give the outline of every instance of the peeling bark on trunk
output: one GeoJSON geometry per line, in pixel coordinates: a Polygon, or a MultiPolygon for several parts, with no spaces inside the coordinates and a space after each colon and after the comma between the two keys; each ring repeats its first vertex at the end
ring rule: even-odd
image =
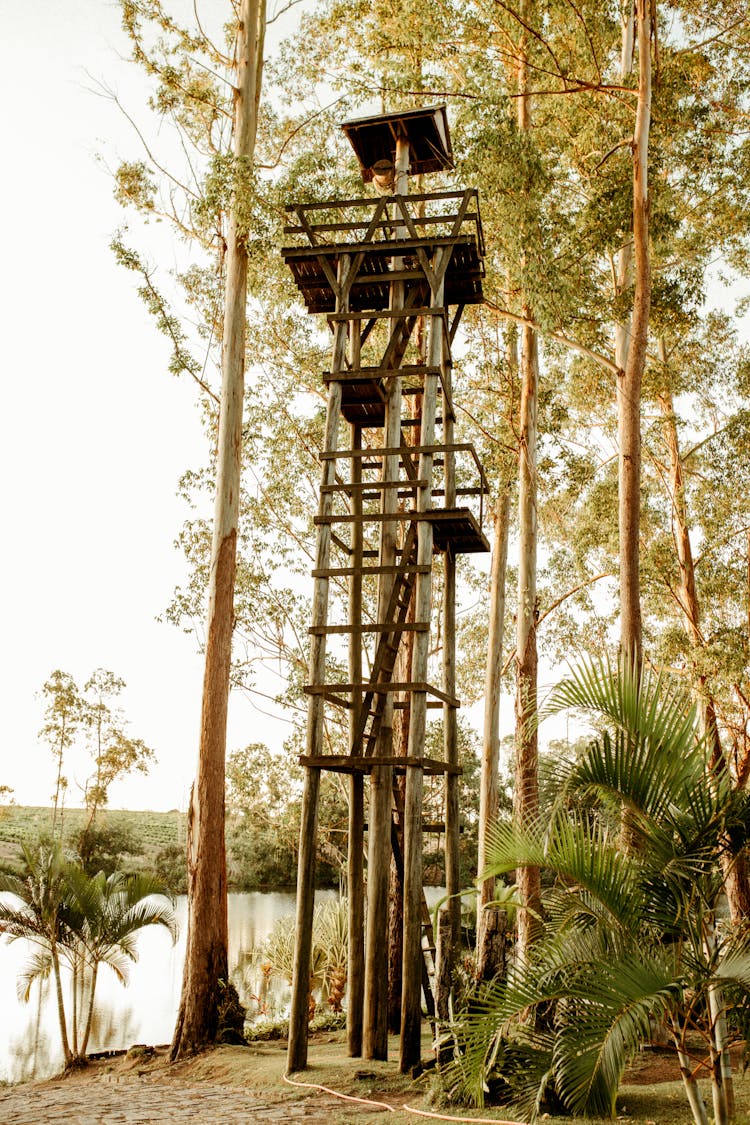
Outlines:
{"type": "MultiPolygon", "coordinates": [[[[485,708],[480,783],[480,809],[479,814],[477,875],[481,875],[486,863],[486,854],[489,828],[497,820],[498,806],[499,754],[499,715],[502,669],[502,645],[505,613],[506,573],[509,530],[510,490],[506,487],[497,499],[493,516],[494,536],[490,581],[490,603],[488,648],[485,687],[485,708]]],[[[494,898],[495,878],[488,878],[481,883],[478,910],[477,941],[477,960],[485,956],[481,953],[485,939],[486,906],[494,898]]]]}
{"type": "Polygon", "coordinates": [[[634,301],[631,333],[626,367],[618,379],[619,493],[619,514],[621,647],[624,658],[640,666],[642,655],[642,626],[640,600],[639,548],[641,455],[640,415],[642,378],[645,365],[651,294],[651,277],[649,243],[648,153],[651,110],[651,0],[636,0],[636,16],[639,68],[638,96],[633,144],[633,217],[634,301]]]}
{"type": "Polygon", "coordinates": [[[482,936],[477,945],[476,978],[478,982],[488,982],[498,976],[504,980],[507,968],[508,941],[507,936],[508,922],[506,910],[496,906],[488,906],[483,907],[479,927],[482,936]]]}
{"type": "MultiPolygon", "coordinates": [[[[667,390],[660,395],[658,400],[662,418],[662,428],[668,456],[673,533],[680,572],[679,607],[692,643],[696,650],[706,645],[701,626],[701,611],[697,591],[687,508],[685,497],[683,471],[676,420],[671,392],[667,390]]],[[[733,857],[727,852],[722,852],[721,862],[732,922],[735,926],[750,918],[750,875],[746,853],[733,857]]],[[[694,662],[692,673],[693,688],[699,711],[702,732],[711,747],[711,765],[729,772],[729,765],[721,743],[714,700],[707,677],[697,669],[694,662]]],[[[659,359],[666,365],[667,355],[663,340],[659,340],[659,359]]],[[[734,781],[735,786],[742,787],[744,781],[738,777],[734,781]]]]}
{"type": "MultiPolygon", "coordinates": [[[[537,561],[537,486],[536,473],[538,346],[537,334],[528,325],[534,321],[533,311],[524,297],[522,312],[525,322],[521,336],[521,393],[519,425],[519,494],[518,498],[519,558],[516,645],[516,712],[514,820],[520,826],[532,823],[538,812],[538,743],[535,720],[537,696],[536,595],[537,561]]],[[[518,955],[523,962],[539,932],[538,916],[541,908],[540,872],[538,868],[523,868],[516,873],[521,905],[518,916],[518,955]]],[[[528,87],[529,78],[525,35],[519,43],[517,73],[517,123],[520,132],[531,130],[531,98],[528,87]]],[[[532,16],[532,4],[526,0],[519,7],[525,27],[532,16]]]]}
{"type": "MultiPolygon", "coordinates": [[[[516,762],[514,804],[514,820],[519,827],[532,823],[538,814],[538,741],[536,724],[537,668],[536,626],[537,622],[536,587],[536,416],[538,360],[536,334],[524,327],[522,338],[522,381],[520,423],[521,441],[519,463],[519,567],[516,651],[517,675],[516,706],[516,762]]],[[[518,914],[518,953],[524,960],[540,929],[541,890],[539,868],[518,868],[517,879],[520,900],[523,905],[518,914]]]]}
{"type": "MultiPolygon", "coordinates": [[[[224,825],[226,729],[230,676],[241,459],[247,286],[247,256],[245,234],[233,204],[228,223],[222,374],[215,509],[208,601],[207,636],[197,776],[192,788],[188,822],[188,930],[180,1006],[171,1049],[172,1060],[196,1052],[216,1040],[221,984],[228,979],[228,950],[226,865],[224,825]]],[[[265,25],[265,0],[242,0],[237,44],[238,80],[235,95],[234,154],[239,164],[251,161],[254,153],[265,25]]]]}

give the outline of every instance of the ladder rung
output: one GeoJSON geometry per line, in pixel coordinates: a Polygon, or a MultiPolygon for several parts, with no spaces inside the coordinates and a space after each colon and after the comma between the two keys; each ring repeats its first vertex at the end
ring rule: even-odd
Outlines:
{"type": "Polygon", "coordinates": [[[394,481],[383,481],[363,482],[322,485],[319,490],[321,494],[341,492],[349,493],[366,490],[411,489],[428,486],[429,482],[426,478],[404,481],[400,480],[394,481]]]}

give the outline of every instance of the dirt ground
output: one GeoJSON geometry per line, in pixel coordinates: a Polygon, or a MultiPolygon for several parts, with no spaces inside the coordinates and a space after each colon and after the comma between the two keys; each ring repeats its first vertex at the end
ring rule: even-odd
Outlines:
{"type": "MultiPolygon", "coordinates": [[[[440,1110],[431,1102],[431,1076],[429,1070],[415,1080],[398,1074],[398,1040],[390,1042],[390,1062],[366,1062],[346,1057],[345,1035],[339,1031],[311,1037],[307,1070],[285,1081],[286,1043],[280,1040],[241,1047],[220,1047],[192,1059],[169,1064],[167,1047],[135,1046],[126,1054],[94,1059],[88,1066],[52,1080],[0,1089],[0,1124],[5,1125],[178,1125],[186,1121],[209,1125],[235,1125],[239,1122],[277,1123],[303,1121],[310,1125],[365,1125],[386,1119],[394,1125],[423,1120],[508,1122],[503,1110],[495,1107],[480,1111],[440,1110]]],[[[648,1125],[679,1125],[690,1120],[674,1055],[666,1050],[644,1050],[629,1066],[618,1102],[618,1115],[648,1125]]],[[[430,1044],[426,1034],[422,1057],[429,1058],[430,1044]]]]}

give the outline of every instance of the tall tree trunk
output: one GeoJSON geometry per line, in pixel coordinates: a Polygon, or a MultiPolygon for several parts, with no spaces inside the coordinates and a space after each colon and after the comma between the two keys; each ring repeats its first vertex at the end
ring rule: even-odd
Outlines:
{"type": "MultiPolygon", "coordinates": [[[[635,7],[634,0],[625,0],[622,16],[622,30],[620,76],[622,83],[633,73],[633,63],[635,16],[635,7]]],[[[632,267],[633,249],[632,224],[617,255],[614,270],[614,296],[619,299],[632,283],[632,267]]],[[[627,364],[631,327],[631,313],[629,312],[615,325],[614,344],[615,362],[619,371],[624,371],[627,364]]]]}
{"type": "MultiPolygon", "coordinates": [[[[62,721],[62,727],[59,738],[59,748],[56,754],[58,760],[58,764],[54,797],[52,825],[52,836],[55,837],[55,832],[61,793],[63,789],[62,769],[63,767],[63,756],[66,737],[67,733],[65,719],[63,716],[62,721]]],[[[62,840],[62,814],[61,814],[60,837],[62,840]]]]}
{"type": "MultiPolygon", "coordinates": [[[[702,648],[705,644],[700,625],[700,607],[697,591],[677,427],[671,390],[667,389],[658,398],[663,421],[662,427],[668,454],[673,533],[680,571],[680,606],[694,649],[702,648]]],[[[716,1121],[734,1116],[734,1093],[722,988],[714,983],[709,990],[709,1005],[713,1029],[712,1042],[716,1057],[713,1062],[712,1088],[716,1121]]],[[[707,677],[694,666],[692,674],[694,694],[697,698],[702,732],[709,741],[712,763],[728,773],[729,769],[721,744],[714,704],[707,677]]],[[[727,850],[723,850],[721,858],[726,890],[733,922],[745,920],[748,895],[747,881],[736,876],[747,873],[743,866],[739,871],[727,850]]],[[[666,366],[667,357],[664,339],[658,341],[659,359],[666,366]]],[[[706,941],[709,957],[716,945],[712,934],[706,941]]]]}
{"type": "MultiPolygon", "coordinates": [[[[696,649],[704,648],[705,643],[700,622],[701,615],[696,584],[687,506],[684,488],[684,479],[677,427],[671,390],[667,389],[657,397],[662,419],[662,431],[667,450],[673,534],[680,574],[679,608],[685,622],[692,646],[696,649]]],[[[709,738],[714,762],[724,759],[716,720],[715,707],[706,675],[695,669],[694,661],[693,674],[693,685],[699,708],[703,733],[709,738]]],[[[660,339],[658,343],[659,358],[666,366],[667,356],[664,341],[660,339]]]]}
{"type": "Polygon", "coordinates": [[[85,1026],[79,1053],[81,1057],[85,1057],[92,1026],[95,1001],[95,996],[99,965],[98,961],[94,961],[92,972],[92,976],[88,1004],[88,1008],[85,1026]]]}
{"type": "MultiPolygon", "coordinates": [[[[228,980],[228,949],[225,840],[224,836],[226,724],[229,692],[241,461],[247,286],[246,232],[240,219],[240,200],[233,200],[228,222],[222,372],[215,510],[208,598],[207,634],[198,769],[192,790],[188,821],[188,930],[180,1006],[171,1051],[172,1059],[196,1052],[216,1039],[221,983],[228,980]]],[[[237,39],[237,86],[235,93],[234,148],[238,186],[247,182],[245,174],[254,157],[265,26],[265,0],[242,0],[237,39]]]]}
{"type": "MultiPolygon", "coordinates": [[[[516,703],[516,744],[514,818],[517,825],[522,826],[532,823],[538,813],[538,740],[536,724],[537,665],[536,625],[537,621],[536,582],[537,531],[536,526],[536,417],[538,360],[536,334],[525,326],[522,335],[522,383],[520,417],[519,482],[519,565],[516,650],[517,676],[516,703]]],[[[540,872],[538,868],[518,868],[516,876],[522,906],[518,915],[518,950],[523,960],[538,934],[541,897],[540,872]]]]}
{"type": "Polygon", "coordinates": [[[62,987],[61,972],[57,947],[53,942],[51,950],[58,1016],[64,1060],[66,1068],[72,1061],[72,1054],[69,1043],[62,987]]]}
{"type": "Polygon", "coordinates": [[[618,377],[619,495],[619,513],[621,647],[624,658],[640,666],[642,652],[642,627],[640,602],[639,549],[641,454],[640,414],[642,377],[645,365],[651,294],[649,234],[648,156],[651,109],[651,0],[636,0],[636,17],[639,69],[639,79],[636,118],[632,147],[633,173],[633,219],[634,301],[630,341],[625,369],[618,377]]]}
{"type": "MultiPolygon", "coordinates": [[[[505,487],[497,498],[493,515],[494,533],[490,580],[489,633],[485,686],[485,703],[480,785],[480,798],[477,873],[479,877],[485,868],[489,828],[496,821],[498,810],[499,758],[499,719],[502,670],[502,645],[504,628],[507,556],[509,532],[510,489],[505,487]]],[[[495,888],[494,877],[481,881],[477,917],[477,963],[483,962],[483,949],[485,930],[485,907],[493,900],[495,888]]]]}
{"type": "MultiPolygon", "coordinates": [[[[538,374],[538,338],[530,325],[534,320],[533,310],[524,296],[522,312],[525,322],[521,337],[521,393],[519,427],[519,557],[516,656],[517,671],[514,818],[519,827],[533,821],[538,811],[538,742],[535,719],[537,690],[536,601],[537,555],[537,488],[536,465],[538,374]]],[[[522,868],[516,873],[521,907],[518,917],[518,955],[524,959],[539,930],[538,918],[541,898],[539,868],[522,868]]],[[[528,68],[525,35],[519,44],[517,78],[517,123],[520,132],[531,130],[531,109],[528,85],[528,68]]],[[[525,0],[519,7],[522,20],[527,26],[531,15],[530,0],[525,0]]]]}
{"type": "MultiPolygon", "coordinates": [[[[701,626],[701,612],[696,583],[678,432],[671,391],[667,389],[658,398],[665,444],[667,448],[673,533],[680,572],[679,607],[694,649],[701,649],[706,645],[701,626]]],[[[746,853],[733,857],[726,850],[722,855],[722,866],[732,921],[735,925],[745,922],[750,915],[750,875],[746,853]]],[[[711,762],[714,767],[719,766],[728,772],[729,766],[722,745],[717,721],[715,704],[707,676],[701,672],[694,661],[692,670],[693,688],[699,711],[702,732],[711,747],[711,762]]],[[[664,341],[660,339],[658,345],[660,361],[666,365],[667,357],[664,341]]],[[[740,779],[735,779],[735,784],[740,786],[740,779]]]]}

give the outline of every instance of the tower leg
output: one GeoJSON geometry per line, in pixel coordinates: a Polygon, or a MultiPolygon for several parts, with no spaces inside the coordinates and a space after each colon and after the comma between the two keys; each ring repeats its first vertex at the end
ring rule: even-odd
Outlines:
{"type": "Polygon", "coordinates": [[[387,990],[388,978],[388,956],[387,933],[392,787],[391,766],[377,766],[371,773],[368,841],[367,920],[364,1010],[364,1057],[368,1059],[386,1060],[388,1056],[387,990]]]}
{"type": "MultiPolygon", "coordinates": [[[[347,1046],[349,1057],[359,1057],[362,1053],[365,964],[364,941],[364,781],[362,774],[352,774],[349,784],[348,878],[348,925],[347,1018],[347,1046]]],[[[360,683],[362,679],[362,580],[361,569],[363,558],[362,491],[355,487],[352,498],[352,512],[361,518],[352,524],[350,547],[355,572],[351,577],[349,595],[349,622],[351,629],[349,651],[349,674],[351,683],[360,683]]],[[[349,726],[350,742],[352,747],[360,716],[362,693],[354,689],[350,698],[349,726]]],[[[349,331],[353,370],[359,367],[359,323],[353,323],[349,331]]],[[[362,482],[361,459],[354,457],[351,466],[351,481],[356,486],[362,482]]],[[[356,451],[362,448],[361,426],[352,425],[352,448],[356,451]]]]}
{"type": "MultiPolygon", "coordinates": [[[[367,920],[364,1032],[364,1051],[366,1059],[387,1059],[388,1038],[388,900],[391,845],[392,772],[391,766],[379,765],[373,768],[371,775],[368,844],[368,909],[367,920]]],[[[401,420],[401,378],[392,378],[389,382],[385,407],[384,446],[397,449],[400,444],[401,420]]],[[[382,701],[383,717],[377,741],[377,754],[386,756],[392,753],[393,696],[388,694],[382,701]]],[[[381,534],[380,563],[386,567],[396,563],[398,520],[383,521],[381,534]]],[[[378,620],[384,623],[393,586],[393,575],[383,574],[380,579],[378,594],[378,620]]],[[[383,458],[383,480],[389,482],[399,480],[399,457],[390,455],[383,458]]],[[[397,506],[396,489],[387,489],[383,494],[382,509],[384,514],[395,513],[397,506]]]]}
{"type": "Polygon", "coordinates": [[[360,1057],[363,1047],[363,1013],[365,970],[364,940],[364,882],[363,859],[364,835],[364,794],[363,775],[359,773],[351,775],[349,790],[350,802],[349,815],[348,895],[349,946],[347,982],[347,1044],[349,1057],[360,1057]]]}
{"type": "MultiPolygon", "coordinates": [[[[416,766],[407,769],[404,817],[404,924],[400,1069],[405,1074],[420,1063],[421,1056],[422,932],[423,869],[422,803],[423,781],[422,769],[416,766]]],[[[417,575],[415,602],[415,622],[430,622],[432,609],[431,567],[433,551],[432,525],[427,519],[418,524],[418,563],[431,568],[417,575]]],[[[423,757],[426,726],[426,692],[417,690],[413,695],[408,750],[408,758],[423,757]]],[[[434,445],[438,376],[428,373],[425,377],[420,445],[428,450],[434,445]]],[[[419,632],[415,637],[411,681],[424,682],[428,679],[429,633],[419,632]]],[[[441,315],[435,314],[431,318],[428,346],[428,366],[434,368],[443,363],[443,323],[441,315]]],[[[431,452],[421,452],[418,478],[429,482],[432,478],[433,458],[431,452]]],[[[427,513],[431,506],[431,487],[429,483],[419,489],[417,507],[418,513],[427,513]]],[[[437,309],[443,302],[443,284],[431,293],[430,305],[437,309]]]]}
{"type": "Polygon", "coordinates": [[[287,1068],[289,1072],[304,1070],[307,1064],[310,970],[312,947],[312,929],[314,905],[318,799],[321,770],[309,768],[306,772],[302,807],[297,892],[295,950],[287,1068]]]}
{"type": "MultiPolygon", "coordinates": [[[[305,1069],[307,1062],[310,978],[320,769],[308,767],[306,771],[301,820],[298,865],[297,905],[288,1056],[288,1071],[305,1069]]],[[[325,519],[332,512],[332,495],[326,488],[335,482],[336,460],[328,457],[323,463],[319,511],[322,521],[318,527],[315,567],[318,571],[327,569],[330,560],[331,526],[325,519]]],[[[308,757],[319,757],[322,748],[324,716],[323,698],[313,693],[308,704],[306,751],[308,757]]],[[[329,453],[337,450],[342,393],[340,383],[332,382],[330,386],[323,448],[329,453]]],[[[325,684],[326,635],[314,634],[311,639],[309,670],[310,685],[325,684]]],[[[316,576],[312,604],[312,627],[326,626],[328,618],[329,579],[316,576]]],[[[336,327],[332,368],[340,372],[346,360],[347,323],[341,322],[336,327]]],[[[343,258],[339,263],[339,279],[342,283],[347,278],[350,262],[343,258]]],[[[348,290],[343,284],[339,304],[344,306],[348,300],[348,290]]]]}

